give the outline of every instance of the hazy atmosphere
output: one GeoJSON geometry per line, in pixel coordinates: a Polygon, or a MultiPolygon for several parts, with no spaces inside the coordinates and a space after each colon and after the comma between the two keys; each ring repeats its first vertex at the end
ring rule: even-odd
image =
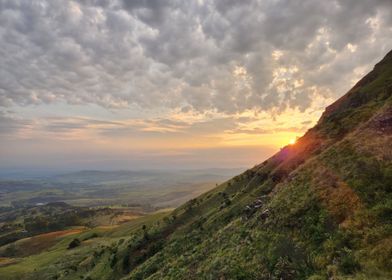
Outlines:
{"type": "Polygon", "coordinates": [[[141,1],[92,0],[80,1],[3,1],[0,5],[0,163],[1,169],[83,169],[87,168],[110,169],[151,168],[249,167],[265,159],[313,126],[327,105],[342,95],[383,57],[392,43],[392,1],[386,0],[300,1],[218,1],[141,1]]]}
{"type": "Polygon", "coordinates": [[[383,280],[392,278],[392,0],[34,0],[0,0],[0,280],[193,280],[208,279],[231,280],[383,280]]]}

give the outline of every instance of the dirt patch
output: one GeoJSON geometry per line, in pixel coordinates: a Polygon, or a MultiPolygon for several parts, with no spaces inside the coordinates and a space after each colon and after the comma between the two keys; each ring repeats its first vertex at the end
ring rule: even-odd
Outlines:
{"type": "Polygon", "coordinates": [[[77,229],[71,229],[60,231],[51,232],[43,234],[38,235],[30,238],[31,239],[37,239],[39,240],[43,238],[45,239],[49,239],[62,237],[82,232],[85,229],[83,228],[79,228],[77,229]]]}

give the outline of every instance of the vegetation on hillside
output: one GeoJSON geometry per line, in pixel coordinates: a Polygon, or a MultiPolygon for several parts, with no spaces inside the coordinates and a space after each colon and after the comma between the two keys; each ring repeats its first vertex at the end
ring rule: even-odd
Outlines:
{"type": "Polygon", "coordinates": [[[98,234],[98,238],[87,239],[93,230],[66,238],[48,251],[0,268],[0,273],[11,279],[15,277],[30,279],[272,279],[392,279],[392,141],[392,51],[346,95],[328,108],[318,123],[293,145],[288,146],[266,161],[222,184],[216,188],[184,204],[170,213],[161,213],[141,218],[115,229],[98,234]],[[81,241],[80,245],[65,253],[68,244],[76,238],[81,241]]]}

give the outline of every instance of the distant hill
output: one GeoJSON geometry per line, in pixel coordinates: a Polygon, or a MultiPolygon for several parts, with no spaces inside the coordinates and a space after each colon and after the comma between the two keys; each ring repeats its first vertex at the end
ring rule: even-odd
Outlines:
{"type": "Polygon", "coordinates": [[[293,145],[286,146],[269,159],[181,206],[170,213],[150,216],[113,230],[91,243],[85,243],[72,251],[65,248],[67,244],[59,245],[55,251],[5,267],[0,272],[11,279],[15,272],[27,279],[277,279],[309,279],[313,280],[330,279],[392,279],[392,60],[391,51],[374,69],[354,86],[348,93],[326,109],[319,122],[293,145]]]}
{"type": "Polygon", "coordinates": [[[50,178],[55,181],[65,182],[94,184],[95,183],[101,184],[116,181],[126,182],[127,181],[142,180],[154,178],[161,180],[168,178],[172,179],[173,178],[183,179],[194,182],[205,182],[209,180],[219,180],[226,179],[245,169],[243,168],[212,168],[210,169],[193,169],[177,170],[173,169],[165,170],[117,170],[111,171],[89,170],[85,170],[53,176],[50,178]]]}
{"type": "Polygon", "coordinates": [[[36,205],[38,203],[43,203],[63,201],[75,206],[142,205],[147,209],[157,207],[161,208],[172,207],[177,207],[187,201],[211,189],[244,169],[214,169],[186,170],[120,170],[108,171],[88,170],[36,178],[14,179],[0,179],[0,207],[8,207],[12,205],[16,207],[36,205]]]}

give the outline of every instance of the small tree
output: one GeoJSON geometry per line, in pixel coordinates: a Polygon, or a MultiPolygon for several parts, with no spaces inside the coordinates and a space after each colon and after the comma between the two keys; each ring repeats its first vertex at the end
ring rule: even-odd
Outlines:
{"type": "Polygon", "coordinates": [[[76,247],[80,246],[81,243],[79,239],[76,238],[74,239],[69,243],[68,248],[68,249],[72,249],[76,247]]]}
{"type": "Polygon", "coordinates": [[[142,227],[143,232],[143,236],[144,240],[149,240],[149,236],[148,232],[147,227],[148,226],[144,225],[142,227]]]}

